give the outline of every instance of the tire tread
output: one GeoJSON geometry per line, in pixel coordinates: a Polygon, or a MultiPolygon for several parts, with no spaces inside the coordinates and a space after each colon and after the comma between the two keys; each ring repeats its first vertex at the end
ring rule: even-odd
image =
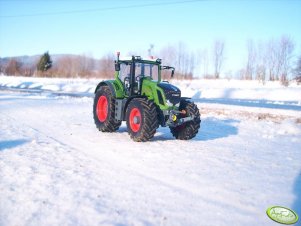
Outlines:
{"type": "Polygon", "coordinates": [[[120,125],[121,125],[121,121],[116,120],[115,117],[115,98],[114,98],[110,89],[108,86],[101,86],[97,91],[95,95],[93,109],[94,123],[95,121],[96,127],[100,130],[98,131],[107,132],[114,132],[119,129],[120,125]],[[108,100],[109,106],[108,114],[107,118],[104,122],[100,122],[97,115],[96,110],[98,100],[100,96],[106,96],[108,100]]]}

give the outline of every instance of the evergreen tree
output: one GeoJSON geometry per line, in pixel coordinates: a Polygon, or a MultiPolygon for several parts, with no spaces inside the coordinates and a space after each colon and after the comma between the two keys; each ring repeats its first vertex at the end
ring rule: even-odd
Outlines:
{"type": "Polygon", "coordinates": [[[52,67],[52,61],[50,56],[48,52],[45,52],[41,57],[37,65],[37,70],[40,71],[46,71],[52,67]]]}

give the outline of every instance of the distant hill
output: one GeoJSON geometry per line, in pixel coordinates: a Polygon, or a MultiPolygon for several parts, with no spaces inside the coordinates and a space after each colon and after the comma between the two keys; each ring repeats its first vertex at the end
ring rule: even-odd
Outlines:
{"type": "MultiPolygon", "coordinates": [[[[23,56],[7,57],[1,58],[0,56],[0,67],[2,68],[6,66],[9,62],[11,59],[15,59],[17,62],[21,63],[22,66],[25,66],[31,68],[31,67],[35,67],[37,63],[42,55],[37,55],[29,56],[25,55],[23,56]]],[[[58,61],[63,58],[69,58],[73,59],[78,57],[82,57],[82,55],[68,54],[53,54],[55,55],[50,55],[53,62],[54,67],[58,61]]],[[[93,69],[99,69],[98,63],[99,59],[96,59],[91,57],[85,56],[87,59],[92,60],[94,64],[93,64],[95,68],[93,69]]]]}
{"type": "Polygon", "coordinates": [[[8,64],[8,62],[12,59],[14,59],[19,62],[23,65],[24,64],[28,65],[32,65],[37,64],[35,63],[39,60],[40,56],[38,55],[32,56],[28,56],[24,55],[26,56],[22,56],[10,57],[0,58],[0,66],[4,66],[8,64]]]}

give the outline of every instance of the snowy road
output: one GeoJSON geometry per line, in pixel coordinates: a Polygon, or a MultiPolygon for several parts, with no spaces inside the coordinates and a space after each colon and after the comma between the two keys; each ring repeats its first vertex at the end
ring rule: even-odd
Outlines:
{"type": "MultiPolygon", "coordinates": [[[[265,210],[272,205],[280,205],[292,208],[301,216],[301,125],[290,119],[275,122],[226,114],[203,114],[201,130],[195,139],[188,141],[174,140],[167,128],[159,128],[152,142],[142,143],[135,143],[128,136],[124,123],[117,133],[100,133],[95,128],[92,115],[92,98],[75,98],[45,94],[7,92],[1,90],[0,95],[0,225],[180,225],[276,225],[266,215],[265,210]]],[[[237,105],[232,111],[243,108],[237,105]]]]}

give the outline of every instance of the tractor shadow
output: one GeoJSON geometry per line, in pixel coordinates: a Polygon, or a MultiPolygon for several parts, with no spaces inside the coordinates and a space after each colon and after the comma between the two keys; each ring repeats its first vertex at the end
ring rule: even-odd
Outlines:
{"type": "MultiPolygon", "coordinates": [[[[229,119],[221,119],[213,117],[210,117],[202,119],[201,126],[197,135],[190,141],[207,141],[214,140],[236,135],[238,134],[238,130],[237,126],[240,122],[239,120],[229,119]]],[[[160,127],[152,140],[155,141],[160,141],[175,140],[170,131],[169,128],[164,128],[160,127]]]]}
{"type": "Polygon", "coordinates": [[[231,136],[239,134],[238,133],[238,129],[237,127],[240,122],[239,120],[231,119],[220,119],[213,117],[210,117],[203,119],[201,123],[201,127],[197,135],[196,136],[195,140],[199,140],[203,141],[214,140],[231,136]]]}
{"type": "Polygon", "coordinates": [[[10,140],[0,141],[0,152],[3,151],[14,148],[18,146],[22,145],[29,142],[28,140],[22,139],[17,139],[15,140],[10,140]]]}
{"type": "Polygon", "coordinates": [[[295,200],[293,204],[292,209],[293,210],[296,212],[299,217],[299,221],[298,221],[297,225],[301,225],[300,219],[301,211],[301,171],[300,171],[295,181],[293,190],[295,195],[295,200]]]}

